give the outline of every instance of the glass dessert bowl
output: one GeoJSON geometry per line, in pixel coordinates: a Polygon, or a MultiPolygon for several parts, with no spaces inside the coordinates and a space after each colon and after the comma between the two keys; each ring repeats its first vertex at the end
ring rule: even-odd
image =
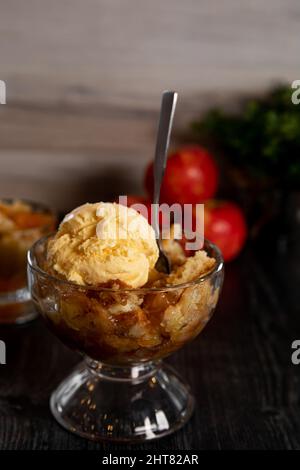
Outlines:
{"type": "Polygon", "coordinates": [[[44,235],[54,230],[56,219],[55,215],[47,208],[43,205],[31,202],[11,199],[0,199],[0,324],[23,323],[32,319],[36,316],[35,312],[30,301],[30,296],[27,286],[27,272],[26,268],[27,262],[27,251],[35,241],[44,235]]]}
{"type": "Polygon", "coordinates": [[[172,368],[162,363],[161,359],[177,350],[200,333],[211,317],[218,300],[223,278],[223,262],[218,248],[206,240],[203,249],[184,261],[178,259],[178,249],[174,250],[173,269],[170,275],[157,275],[141,288],[129,288],[118,282],[100,286],[85,286],[65,280],[49,271],[47,264],[47,250],[51,236],[37,241],[28,254],[28,273],[32,299],[52,330],[65,344],[83,354],[86,359],[59,386],[51,398],[51,411],[60,424],[72,432],[93,440],[140,441],[161,437],[181,428],[191,415],[195,403],[188,387],[172,368]]]}

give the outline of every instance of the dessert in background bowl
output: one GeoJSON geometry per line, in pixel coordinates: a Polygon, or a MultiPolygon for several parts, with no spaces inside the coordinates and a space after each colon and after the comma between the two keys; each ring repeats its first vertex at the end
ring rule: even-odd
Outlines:
{"type": "Polygon", "coordinates": [[[56,219],[54,213],[44,206],[36,203],[14,199],[0,199],[0,324],[23,323],[32,319],[36,314],[30,301],[30,296],[27,286],[27,259],[26,255],[28,250],[36,240],[54,230],[56,219]]]}
{"type": "Polygon", "coordinates": [[[158,252],[154,231],[145,218],[133,209],[113,203],[84,204],[66,216],[55,235],[45,237],[35,243],[28,255],[29,273],[29,283],[32,299],[52,330],[63,342],[84,355],[85,359],[51,396],[51,409],[56,419],[66,428],[80,435],[94,440],[137,441],[157,438],[170,433],[182,426],[192,414],[194,400],[187,387],[179,376],[160,360],[177,350],[200,333],[210,318],[217,303],[223,278],[223,262],[219,250],[207,240],[202,250],[197,251],[193,256],[187,257],[178,242],[172,239],[164,240],[164,246],[172,264],[172,272],[168,275],[155,270],[158,252]]]}

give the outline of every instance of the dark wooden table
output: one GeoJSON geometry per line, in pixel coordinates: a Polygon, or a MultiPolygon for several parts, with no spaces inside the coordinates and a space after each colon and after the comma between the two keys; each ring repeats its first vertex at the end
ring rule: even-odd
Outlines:
{"type": "MultiPolygon", "coordinates": [[[[180,431],[169,437],[148,444],[133,446],[137,449],[155,450],[246,449],[300,449],[300,368],[291,364],[291,342],[300,337],[300,311],[299,258],[292,249],[289,261],[284,251],[271,257],[266,254],[273,251],[265,243],[263,251],[249,247],[237,261],[226,266],[225,283],[220,303],[212,320],[200,337],[175,355],[170,360],[191,385],[197,400],[196,412],[188,424],[180,431]]],[[[65,348],[47,329],[40,319],[25,327],[0,329],[0,338],[7,342],[7,366],[0,366],[0,449],[102,449],[106,451],[133,448],[128,446],[93,443],[72,435],[61,428],[51,416],[48,405],[49,395],[54,388],[78,360],[77,355],[65,348]]]]}

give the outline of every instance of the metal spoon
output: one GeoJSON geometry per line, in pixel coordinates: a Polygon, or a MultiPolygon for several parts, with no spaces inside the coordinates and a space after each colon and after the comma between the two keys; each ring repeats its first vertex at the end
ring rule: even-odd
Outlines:
{"type": "Polygon", "coordinates": [[[178,94],[173,91],[163,91],[161,106],[155,153],[154,168],[154,187],[152,223],[156,236],[157,243],[159,250],[159,257],[155,265],[156,270],[169,274],[171,270],[170,262],[163,250],[161,240],[159,226],[159,203],[161,186],[166,166],[168,149],[175,110],[178,94]]]}

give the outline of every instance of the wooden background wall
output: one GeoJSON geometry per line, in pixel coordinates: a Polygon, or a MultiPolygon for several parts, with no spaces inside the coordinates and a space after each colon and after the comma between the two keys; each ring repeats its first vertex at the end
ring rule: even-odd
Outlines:
{"type": "Polygon", "coordinates": [[[120,192],[140,190],[143,167],[153,154],[155,131],[161,90],[174,87],[180,94],[175,126],[180,129],[194,116],[213,104],[220,103],[230,106],[240,93],[262,92],[276,81],[292,81],[300,78],[300,0],[34,0],[0,0],[0,79],[5,80],[7,87],[7,104],[0,106],[0,196],[24,196],[49,202],[63,209],[87,199],[98,199],[120,192]]]}

